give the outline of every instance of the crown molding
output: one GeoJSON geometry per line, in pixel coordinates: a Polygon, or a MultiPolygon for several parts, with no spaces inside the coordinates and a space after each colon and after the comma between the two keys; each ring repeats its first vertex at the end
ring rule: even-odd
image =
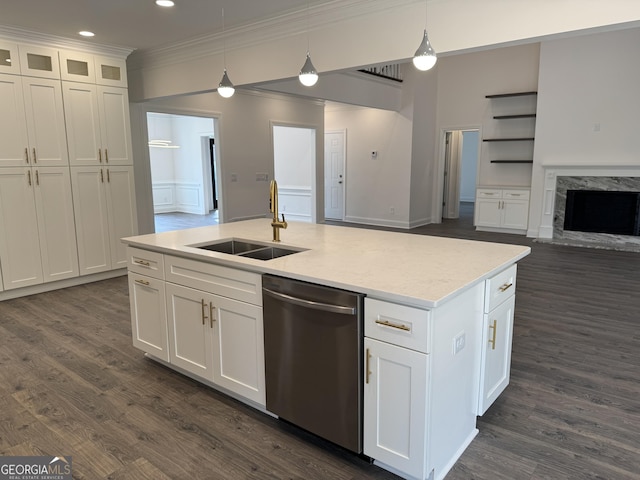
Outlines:
{"type": "Polygon", "coordinates": [[[129,60],[128,66],[130,70],[159,67],[205,58],[214,55],[222,55],[224,50],[228,53],[238,49],[305,34],[352,19],[417,3],[422,0],[360,0],[335,0],[319,5],[288,12],[277,16],[249,24],[226,29],[224,36],[221,32],[196,37],[182,42],[159,48],[135,52],[129,60]]]}
{"type": "Polygon", "coordinates": [[[126,58],[133,50],[133,48],[112,46],[103,44],[82,41],[61,37],[51,35],[10,26],[0,25],[0,39],[15,42],[61,49],[74,50],[102,55],[115,56],[115,57],[126,58]]]}

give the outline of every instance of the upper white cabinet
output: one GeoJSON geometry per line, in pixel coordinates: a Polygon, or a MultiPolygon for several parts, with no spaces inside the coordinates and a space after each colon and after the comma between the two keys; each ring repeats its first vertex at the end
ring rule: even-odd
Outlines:
{"type": "Polygon", "coordinates": [[[62,80],[95,84],[108,86],[127,87],[126,64],[124,59],[93,55],[81,52],[64,51],[60,51],[61,76],[62,80]]]}
{"type": "Polygon", "coordinates": [[[18,45],[16,44],[0,40],[0,74],[6,73],[9,74],[20,74],[20,65],[18,51],[18,45]]]}
{"type": "Polygon", "coordinates": [[[59,65],[58,50],[41,46],[25,45],[20,44],[18,47],[20,62],[20,73],[25,76],[29,76],[54,79],[60,79],[60,70],[59,65]]]}
{"type": "Polygon", "coordinates": [[[113,87],[105,87],[82,83],[63,82],[63,93],[70,163],[72,165],[132,165],[132,154],[128,94],[126,89],[113,87]]]}
{"type": "Polygon", "coordinates": [[[0,117],[0,166],[60,166],[68,164],[68,158],[61,85],[59,81],[55,80],[7,75],[0,75],[0,103],[2,107],[0,117]]]}

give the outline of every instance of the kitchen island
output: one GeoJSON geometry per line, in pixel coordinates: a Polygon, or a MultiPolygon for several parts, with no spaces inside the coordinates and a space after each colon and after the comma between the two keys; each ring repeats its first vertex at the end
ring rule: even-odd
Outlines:
{"type": "Polygon", "coordinates": [[[477,433],[476,416],[483,413],[508,384],[517,261],[529,254],[528,247],[335,226],[294,223],[281,232],[282,240],[277,246],[296,252],[282,257],[262,260],[202,249],[206,245],[232,239],[272,245],[270,219],[255,220],[126,238],[129,255],[129,277],[134,345],[153,358],[265,411],[264,364],[261,275],[266,273],[364,294],[363,421],[363,452],[382,467],[407,478],[443,478],[477,433]]]}

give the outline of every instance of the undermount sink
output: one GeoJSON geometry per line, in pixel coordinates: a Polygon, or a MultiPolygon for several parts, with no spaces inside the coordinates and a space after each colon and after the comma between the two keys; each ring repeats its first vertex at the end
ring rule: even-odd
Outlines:
{"type": "Polygon", "coordinates": [[[305,249],[295,249],[271,246],[267,244],[257,243],[246,240],[233,238],[218,241],[210,244],[194,245],[189,245],[195,248],[201,249],[261,260],[269,260],[305,251],[305,249]]]}

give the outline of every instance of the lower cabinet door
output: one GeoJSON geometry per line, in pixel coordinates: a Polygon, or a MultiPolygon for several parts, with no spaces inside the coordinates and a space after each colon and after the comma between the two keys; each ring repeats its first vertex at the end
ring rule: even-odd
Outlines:
{"type": "Polygon", "coordinates": [[[477,199],[475,206],[475,215],[474,224],[475,226],[494,227],[500,227],[502,223],[500,205],[500,200],[486,199],[477,199]]]}
{"type": "Polygon", "coordinates": [[[364,454],[378,461],[416,478],[424,478],[426,455],[426,411],[428,363],[428,355],[365,337],[364,431],[363,448],[364,454]]]}
{"type": "Polygon", "coordinates": [[[261,307],[223,297],[216,296],[214,300],[213,319],[213,336],[214,340],[213,351],[213,377],[214,383],[261,405],[266,406],[264,354],[263,319],[261,307]]]}
{"type": "Polygon", "coordinates": [[[515,300],[515,295],[511,297],[484,316],[483,346],[481,353],[480,392],[479,391],[478,415],[483,415],[489,407],[504,390],[509,383],[515,300]]]}
{"type": "Polygon", "coordinates": [[[130,299],[133,345],[138,348],[160,359],[169,362],[169,357],[165,287],[164,281],[150,277],[129,272],[129,293],[130,299]]]}
{"type": "Polygon", "coordinates": [[[198,290],[169,283],[166,283],[167,316],[169,331],[169,353],[170,363],[207,380],[213,381],[212,350],[212,326],[211,315],[214,303],[214,296],[198,290]]]}

